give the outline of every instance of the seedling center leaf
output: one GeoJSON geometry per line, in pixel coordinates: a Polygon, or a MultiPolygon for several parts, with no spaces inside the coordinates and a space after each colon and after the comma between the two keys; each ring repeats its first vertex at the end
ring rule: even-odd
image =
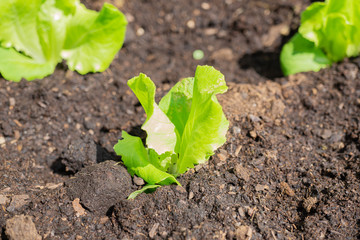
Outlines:
{"type": "Polygon", "coordinates": [[[0,72],[5,79],[12,81],[19,81],[23,78],[30,80],[44,77],[52,73],[58,63],[62,61],[62,57],[66,60],[71,70],[75,70],[82,74],[90,72],[104,71],[109,65],[117,52],[121,47],[124,39],[127,22],[124,15],[113,6],[106,3],[99,13],[88,9],[77,0],[1,0],[0,5],[0,72]]]}
{"type": "Polygon", "coordinates": [[[115,152],[120,155],[129,172],[143,178],[148,184],[146,188],[132,194],[131,199],[143,191],[156,188],[160,185],[166,185],[174,183],[180,184],[175,178],[195,165],[206,162],[217,148],[224,144],[226,140],[226,134],[229,124],[215,95],[227,92],[226,83],[222,74],[211,66],[198,66],[194,78],[186,78],[177,83],[161,100],[158,106],[155,102],[155,85],[146,75],[142,74],[129,80],[128,84],[138,98],[148,117],[142,127],[148,134],[146,141],[147,148],[144,147],[140,138],[131,136],[125,132],[121,133],[123,138],[114,146],[115,152]]]}
{"type": "Polygon", "coordinates": [[[175,126],[164,113],[155,102],[155,94],[156,88],[154,84],[149,77],[148,78],[145,74],[141,74],[137,77],[133,78],[128,81],[128,85],[136,95],[144,109],[147,115],[147,119],[141,128],[147,132],[147,137],[146,141],[149,148],[153,148],[157,153],[161,154],[167,151],[173,151],[176,143],[175,126]]]}

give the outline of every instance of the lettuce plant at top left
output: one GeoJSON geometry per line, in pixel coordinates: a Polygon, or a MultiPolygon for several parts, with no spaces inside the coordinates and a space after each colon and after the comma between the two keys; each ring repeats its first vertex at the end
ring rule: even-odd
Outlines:
{"type": "Polygon", "coordinates": [[[77,0],[0,0],[0,73],[5,79],[18,82],[23,78],[27,80],[40,79],[53,73],[57,64],[65,59],[70,70],[75,70],[81,74],[104,71],[110,64],[124,41],[127,22],[125,16],[113,5],[105,3],[100,12],[89,10],[77,0]]]}

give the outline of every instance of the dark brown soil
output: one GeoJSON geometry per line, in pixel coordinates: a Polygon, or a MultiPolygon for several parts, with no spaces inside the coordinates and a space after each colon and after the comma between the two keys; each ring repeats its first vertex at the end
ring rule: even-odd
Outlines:
{"type": "MultiPolygon", "coordinates": [[[[300,13],[311,1],[306,0],[276,1],[215,0],[206,2],[189,0],[130,1],[112,0],[127,16],[130,23],[126,42],[109,69],[104,72],[82,76],[68,70],[65,64],[60,64],[54,74],[42,80],[14,83],[0,79],[0,225],[3,239],[7,239],[15,223],[22,219],[33,229],[32,220],[39,235],[44,239],[320,239],[360,239],[360,58],[350,59],[316,73],[304,73],[286,78],[281,76],[278,60],[281,46],[298,27],[300,13]],[[183,186],[165,186],[150,194],[141,194],[134,200],[125,200],[129,193],[141,187],[141,181],[131,178],[120,164],[106,160],[119,160],[112,149],[124,130],[139,135],[139,128],[146,115],[126,84],[126,80],[144,71],[158,86],[158,96],[164,95],[180,78],[194,76],[195,66],[203,64],[212,65],[224,74],[230,90],[219,99],[230,122],[226,144],[217,151],[207,164],[197,166],[179,178],[183,186]],[[204,59],[195,61],[191,55],[196,48],[205,51],[204,59]],[[23,214],[31,217],[19,217],[23,214]]],[[[103,1],[85,0],[86,5],[97,10],[103,1]]]]}

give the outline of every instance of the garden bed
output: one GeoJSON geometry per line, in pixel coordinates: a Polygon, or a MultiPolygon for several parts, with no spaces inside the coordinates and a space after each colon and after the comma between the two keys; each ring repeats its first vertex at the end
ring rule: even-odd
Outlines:
{"type": "MultiPolygon", "coordinates": [[[[42,80],[14,83],[0,79],[0,223],[3,239],[7,239],[11,228],[33,221],[37,234],[45,239],[324,239],[357,239],[360,235],[360,58],[350,59],[316,73],[302,73],[288,77],[282,77],[279,65],[279,54],[282,45],[299,26],[299,15],[311,1],[274,1],[217,0],[206,2],[185,0],[137,1],[112,0],[126,15],[129,23],[125,44],[107,71],[82,76],[67,69],[66,64],[59,64],[54,74],[42,80]],[[181,78],[193,76],[197,65],[212,65],[224,74],[229,86],[228,92],[218,98],[230,123],[226,142],[206,164],[200,165],[178,178],[182,185],[161,187],[155,193],[139,195],[135,200],[126,200],[128,194],[141,187],[141,180],[131,178],[123,168],[113,150],[123,130],[143,137],[140,127],[146,116],[138,101],[126,84],[127,80],[141,72],[146,73],[158,87],[158,96],[162,96],[181,78]],[[205,57],[201,60],[194,60],[192,54],[195,49],[203,50],[205,57]],[[33,218],[12,218],[24,214],[33,218]]],[[[99,9],[103,1],[86,0],[88,8],[99,9]]]]}

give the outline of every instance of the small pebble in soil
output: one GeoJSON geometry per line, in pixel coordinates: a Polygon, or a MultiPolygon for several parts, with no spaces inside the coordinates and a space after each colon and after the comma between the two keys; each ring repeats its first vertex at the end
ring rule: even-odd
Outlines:
{"type": "Polygon", "coordinates": [[[236,239],[242,240],[251,239],[252,237],[252,231],[251,227],[247,226],[241,226],[236,229],[236,239]]]}
{"type": "Polygon", "coordinates": [[[204,30],[204,34],[208,36],[210,36],[214,35],[218,33],[218,29],[216,28],[207,28],[204,30]]]}
{"type": "Polygon", "coordinates": [[[239,206],[238,212],[241,218],[244,218],[245,217],[245,213],[244,208],[240,207],[239,206]]]}
{"type": "Polygon", "coordinates": [[[36,227],[33,221],[31,216],[23,215],[17,215],[12,218],[7,220],[6,223],[6,229],[5,233],[7,237],[7,239],[12,240],[41,240],[42,238],[37,232],[36,227]]]}
{"type": "Polygon", "coordinates": [[[235,151],[235,156],[237,157],[239,154],[242,148],[242,145],[241,145],[237,146],[237,147],[235,151]]]}
{"type": "Polygon", "coordinates": [[[227,156],[227,151],[226,151],[223,149],[222,148],[218,154],[217,153],[217,157],[218,157],[220,161],[225,161],[227,159],[228,155],[227,156]]]}
{"type": "Polygon", "coordinates": [[[195,21],[193,20],[189,20],[186,24],[188,28],[193,29],[195,28],[195,21]]]}
{"type": "Polygon", "coordinates": [[[30,198],[29,195],[24,194],[22,195],[16,195],[12,197],[11,196],[11,201],[10,205],[7,209],[8,212],[12,212],[19,209],[30,202],[30,198]]]}
{"type": "Polygon", "coordinates": [[[194,193],[192,192],[190,192],[188,198],[191,199],[194,197],[194,193]]]}
{"type": "Polygon", "coordinates": [[[7,196],[3,195],[0,195],[0,205],[4,205],[10,202],[10,200],[7,196]]]}
{"type": "Polygon", "coordinates": [[[149,236],[151,239],[155,237],[157,233],[157,230],[160,224],[159,223],[155,223],[152,227],[149,232],[149,236]]]}
{"type": "Polygon", "coordinates": [[[256,192],[257,191],[262,191],[267,190],[270,188],[266,185],[257,184],[255,187],[256,192]]]}
{"type": "Polygon", "coordinates": [[[237,126],[234,126],[232,129],[233,134],[236,135],[240,134],[241,132],[241,128],[237,126]]]}
{"type": "Polygon", "coordinates": [[[137,29],[136,34],[136,35],[140,37],[141,36],[145,34],[145,30],[144,29],[140,27],[140,28],[137,29]]]}
{"type": "Polygon", "coordinates": [[[6,143],[6,140],[4,136],[0,135],[0,145],[2,145],[6,143]]]}
{"type": "Polygon", "coordinates": [[[177,185],[175,188],[178,192],[182,193],[186,193],[187,192],[185,188],[181,186],[177,185]]]}
{"type": "Polygon", "coordinates": [[[257,135],[256,131],[253,130],[249,132],[250,136],[254,139],[258,136],[257,135]]]}
{"type": "Polygon", "coordinates": [[[249,170],[239,164],[238,163],[235,167],[235,175],[240,179],[242,179],[247,182],[248,180],[249,182],[250,177],[249,170]]]}
{"type": "Polygon", "coordinates": [[[313,207],[314,207],[317,202],[317,198],[315,197],[309,197],[305,199],[303,203],[303,206],[306,211],[307,212],[309,213],[313,207]]]}
{"type": "Polygon", "coordinates": [[[205,10],[209,10],[211,6],[209,3],[205,2],[204,1],[201,5],[201,8],[205,10]]]}
{"type": "Polygon", "coordinates": [[[9,137],[13,135],[13,131],[11,125],[7,122],[2,122],[1,125],[0,125],[3,130],[3,132],[4,136],[5,136],[9,137]]]}
{"type": "Polygon", "coordinates": [[[250,113],[249,117],[251,121],[255,123],[256,122],[260,122],[261,120],[259,117],[251,114],[250,113]]]}
{"type": "Polygon", "coordinates": [[[332,131],[328,129],[324,129],[321,133],[321,137],[324,139],[327,139],[331,137],[332,133],[332,131]]]}
{"type": "Polygon", "coordinates": [[[9,106],[14,107],[16,103],[15,98],[11,98],[13,97],[9,98],[9,106]]]}
{"type": "Polygon", "coordinates": [[[203,168],[204,164],[199,164],[195,166],[195,171],[198,172],[199,170],[203,168]]]}
{"type": "Polygon", "coordinates": [[[135,175],[134,174],[133,181],[137,186],[141,186],[145,184],[144,180],[142,178],[138,177],[135,175]]]}
{"type": "Polygon", "coordinates": [[[285,182],[281,182],[280,185],[281,192],[287,194],[287,195],[292,197],[295,196],[295,193],[291,187],[285,182]]]}
{"type": "MultiPolygon", "coordinates": [[[[217,50],[212,53],[210,57],[211,60],[218,61],[218,62],[225,61],[231,61],[234,59],[234,55],[232,50],[229,48],[223,48],[218,50],[217,50]]],[[[205,33],[207,35],[213,35],[217,33],[217,28],[215,32],[213,28],[209,28],[211,29],[207,29],[205,33]]]]}
{"type": "Polygon", "coordinates": [[[80,199],[79,198],[75,198],[72,203],[73,208],[76,213],[76,216],[79,217],[85,215],[86,213],[85,209],[81,206],[80,201],[80,199]]]}

